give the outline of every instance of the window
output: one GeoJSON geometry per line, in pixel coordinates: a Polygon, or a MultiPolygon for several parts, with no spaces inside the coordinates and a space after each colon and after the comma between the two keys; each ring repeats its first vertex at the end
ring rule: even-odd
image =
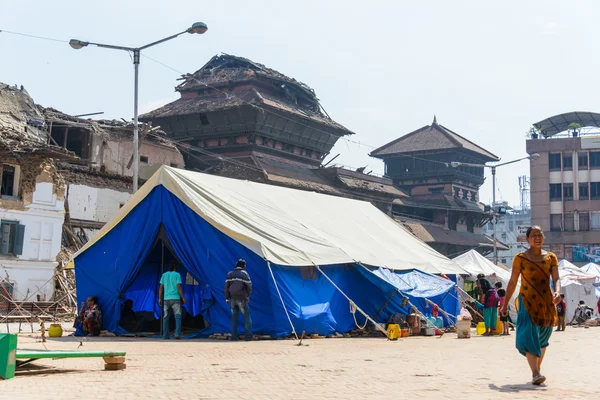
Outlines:
{"type": "Polygon", "coordinates": [[[562,214],[551,214],[550,226],[550,230],[554,232],[563,230],[562,229],[562,214]]]}
{"type": "Polygon", "coordinates": [[[514,221],[509,221],[509,228],[507,228],[511,231],[515,230],[514,229],[514,221]]]}
{"type": "Polygon", "coordinates": [[[559,153],[555,153],[553,154],[549,154],[549,170],[552,171],[561,170],[561,154],[559,153]]]}
{"type": "Polygon", "coordinates": [[[561,184],[550,184],[550,201],[561,201],[562,199],[562,192],[561,194],[562,189],[561,184]]]}
{"type": "Polygon", "coordinates": [[[149,161],[148,156],[140,156],[140,163],[143,163],[148,164],[149,161]]]}
{"type": "Polygon", "coordinates": [[[10,165],[4,164],[2,167],[2,172],[1,195],[4,196],[17,196],[14,189],[15,183],[15,167],[10,165]]]}
{"type": "Polygon", "coordinates": [[[564,228],[563,230],[567,232],[571,232],[575,231],[575,223],[574,225],[575,218],[574,213],[565,213],[564,216],[564,228]]]}
{"type": "Polygon", "coordinates": [[[502,264],[506,264],[507,263],[507,259],[506,258],[502,258],[501,261],[502,264]]]}
{"type": "Polygon", "coordinates": [[[588,212],[580,212],[579,215],[579,231],[589,231],[590,229],[590,217],[588,212]]]}
{"type": "Polygon", "coordinates": [[[563,197],[564,201],[568,201],[573,200],[573,184],[571,183],[567,183],[563,184],[563,197]]]}
{"type": "Polygon", "coordinates": [[[581,170],[587,170],[588,168],[588,156],[587,152],[582,152],[578,153],[578,169],[581,170]]]}
{"type": "Polygon", "coordinates": [[[25,226],[15,221],[6,221],[2,220],[0,224],[0,254],[9,255],[21,255],[23,251],[23,243],[25,226]]]}
{"type": "Polygon", "coordinates": [[[444,188],[442,187],[438,187],[434,188],[430,188],[428,189],[430,193],[434,194],[441,193],[442,193],[442,192],[444,188]]]}
{"type": "Polygon", "coordinates": [[[600,182],[590,182],[590,198],[593,200],[600,199],[600,182]]]}
{"type": "Polygon", "coordinates": [[[504,240],[507,239],[507,235],[506,232],[504,232],[501,234],[501,238],[504,240]]]}
{"type": "Polygon", "coordinates": [[[564,152],[562,161],[563,163],[563,170],[567,171],[573,169],[573,157],[572,153],[565,153],[564,152]]]}
{"type": "Polygon", "coordinates": [[[600,169],[600,152],[596,151],[594,152],[589,152],[589,164],[591,169],[600,169]]]}
{"type": "Polygon", "coordinates": [[[600,212],[592,212],[591,214],[590,223],[590,227],[592,231],[600,231],[600,212]]]}
{"type": "Polygon", "coordinates": [[[206,115],[206,114],[201,113],[200,115],[199,113],[199,118],[202,125],[208,125],[209,123],[209,121],[206,115]]]}
{"type": "Polygon", "coordinates": [[[580,183],[578,187],[579,193],[579,200],[588,200],[589,198],[589,190],[588,183],[580,183]]]}
{"type": "Polygon", "coordinates": [[[317,280],[318,278],[316,268],[313,266],[301,266],[300,269],[301,275],[303,280],[317,280]]]}

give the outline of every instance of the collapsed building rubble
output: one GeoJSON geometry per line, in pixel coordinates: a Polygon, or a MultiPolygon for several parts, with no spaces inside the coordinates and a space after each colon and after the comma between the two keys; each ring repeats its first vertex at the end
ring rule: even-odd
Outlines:
{"type": "MultiPolygon", "coordinates": [[[[55,306],[52,318],[72,316],[76,309],[74,275],[67,265],[71,256],[108,221],[131,196],[132,182],[133,124],[127,121],[83,119],[37,105],[24,88],[0,83],[0,170],[2,189],[0,196],[0,274],[5,276],[0,284],[0,322],[11,314],[11,318],[20,315],[30,320],[33,314],[48,315],[39,304],[44,301],[55,306]],[[26,312],[18,302],[33,302],[33,312],[26,312]]],[[[184,161],[180,152],[157,126],[143,123],[140,127],[140,179],[148,179],[161,164],[184,168],[184,161]]]]}

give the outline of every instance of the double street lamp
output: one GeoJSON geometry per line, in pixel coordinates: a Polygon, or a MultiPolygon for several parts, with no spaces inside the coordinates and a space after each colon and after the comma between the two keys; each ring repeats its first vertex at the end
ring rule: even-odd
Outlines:
{"type": "Polygon", "coordinates": [[[454,161],[449,164],[454,168],[465,166],[487,168],[491,168],[492,180],[492,188],[493,192],[492,197],[492,213],[493,217],[492,221],[493,225],[493,244],[494,264],[497,265],[498,261],[497,247],[496,232],[496,213],[495,209],[496,197],[496,182],[495,178],[496,174],[496,168],[506,165],[511,164],[527,159],[536,160],[541,156],[537,153],[532,154],[532,155],[514,160],[498,164],[492,165],[479,164],[458,162],[454,161]]]}
{"type": "Polygon", "coordinates": [[[181,32],[165,38],[140,47],[135,48],[122,46],[112,45],[83,41],[75,39],[70,39],[69,44],[72,48],[77,50],[90,45],[103,48],[128,51],[133,53],[134,75],[134,122],[133,145],[133,194],[137,191],[138,187],[139,165],[139,138],[138,115],[138,82],[140,58],[141,51],[148,48],[173,39],[185,33],[196,34],[202,34],[206,32],[208,28],[206,24],[202,22],[196,22],[189,28],[181,32]]]}

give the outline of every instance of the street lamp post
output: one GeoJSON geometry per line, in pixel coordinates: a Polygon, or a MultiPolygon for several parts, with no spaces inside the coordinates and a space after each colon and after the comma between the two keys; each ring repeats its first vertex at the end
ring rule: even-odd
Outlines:
{"type": "Polygon", "coordinates": [[[139,87],[138,82],[140,58],[141,51],[148,48],[173,39],[185,33],[196,34],[204,34],[208,29],[206,24],[202,22],[196,22],[189,28],[181,32],[168,37],[137,48],[105,44],[83,41],[75,39],[70,39],[69,44],[72,48],[77,50],[90,45],[103,48],[128,51],[133,53],[134,75],[134,122],[133,145],[133,194],[137,191],[138,187],[139,165],[139,137],[138,114],[138,95],[139,87]]]}
{"type": "Polygon", "coordinates": [[[461,166],[467,166],[489,168],[491,169],[492,179],[493,194],[492,195],[492,211],[493,219],[492,217],[493,231],[493,261],[496,266],[498,263],[497,245],[496,232],[496,212],[495,208],[496,198],[496,168],[506,165],[518,162],[527,159],[536,160],[541,156],[537,153],[530,155],[530,156],[494,165],[477,164],[471,163],[455,162],[451,162],[450,165],[454,168],[461,166]]]}

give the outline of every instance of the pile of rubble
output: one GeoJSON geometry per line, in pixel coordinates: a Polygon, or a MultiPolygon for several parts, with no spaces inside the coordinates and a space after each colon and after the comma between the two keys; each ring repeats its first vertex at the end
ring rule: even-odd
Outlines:
{"type": "Polygon", "coordinates": [[[67,248],[61,246],[61,250],[57,256],[58,265],[55,270],[54,275],[55,289],[52,301],[58,303],[56,318],[58,320],[67,320],[74,319],[77,314],[77,308],[76,291],[74,270],[65,268],[68,263],[71,259],[74,252],[67,248]]]}

